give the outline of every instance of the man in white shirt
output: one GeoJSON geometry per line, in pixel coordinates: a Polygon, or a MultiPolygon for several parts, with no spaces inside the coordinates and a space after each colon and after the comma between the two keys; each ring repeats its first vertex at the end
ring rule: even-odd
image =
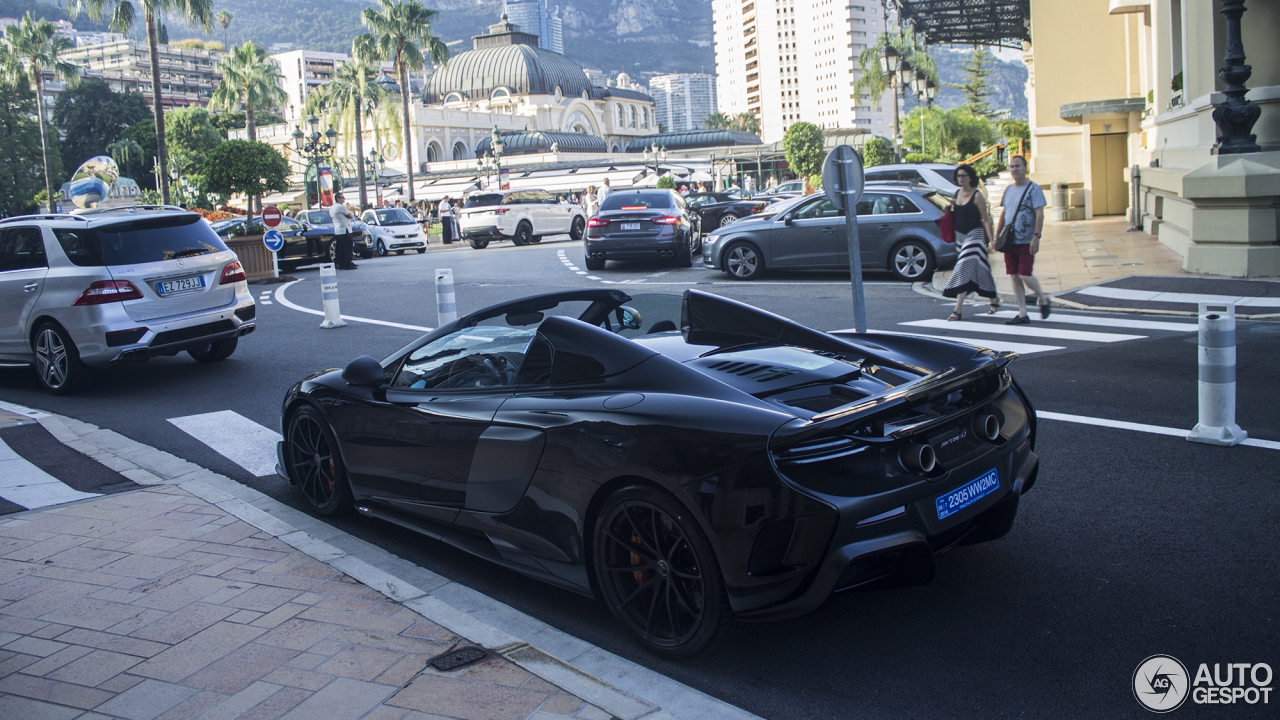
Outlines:
{"type": "Polygon", "coordinates": [[[1002,209],[995,232],[997,238],[1006,226],[1012,228],[1013,244],[1004,252],[1006,271],[1011,278],[1019,313],[1005,323],[1013,325],[1030,324],[1026,302],[1026,287],[1037,294],[1041,319],[1049,318],[1051,310],[1050,300],[1033,274],[1034,257],[1038,252],[1043,229],[1046,201],[1041,187],[1027,178],[1028,167],[1025,158],[1015,154],[1009,160],[1009,170],[1015,182],[1006,188],[1001,203],[1002,209]]]}
{"type": "Polygon", "coordinates": [[[335,203],[328,208],[334,227],[334,243],[336,243],[336,268],[346,270],[358,268],[352,261],[353,245],[351,234],[353,214],[345,205],[345,195],[339,191],[334,197],[335,203]]]}
{"type": "Polygon", "coordinates": [[[613,193],[609,178],[604,178],[602,187],[597,192],[597,198],[598,202],[602,207],[606,199],[613,193]]]}
{"type": "Polygon", "coordinates": [[[446,195],[438,205],[438,213],[442,226],[442,238],[443,244],[451,244],[454,242],[453,237],[453,209],[450,195],[446,195]]]}

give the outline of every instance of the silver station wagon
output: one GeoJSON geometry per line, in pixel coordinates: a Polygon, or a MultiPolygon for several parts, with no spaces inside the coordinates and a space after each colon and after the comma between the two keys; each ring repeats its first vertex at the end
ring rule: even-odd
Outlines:
{"type": "Polygon", "coordinates": [[[42,385],[53,394],[67,394],[83,388],[91,381],[95,369],[117,362],[139,361],[186,351],[199,362],[221,361],[235,352],[239,337],[254,331],[256,310],[241,263],[199,214],[168,206],[139,206],[66,215],[58,214],[15,217],[0,221],[0,362],[33,364],[42,385]]]}

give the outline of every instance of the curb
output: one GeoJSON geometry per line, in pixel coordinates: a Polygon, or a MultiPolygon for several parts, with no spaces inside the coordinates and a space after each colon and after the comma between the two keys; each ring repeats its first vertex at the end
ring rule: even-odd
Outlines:
{"type": "Polygon", "coordinates": [[[761,720],[755,715],[576,638],[474,590],[400,558],[235,481],[166,452],[132,440],[113,431],[67,417],[1,401],[0,408],[38,422],[59,441],[141,485],[173,484],[323,563],[350,576],[456,634],[501,656],[539,677],[610,713],[617,720],[761,720]]]}

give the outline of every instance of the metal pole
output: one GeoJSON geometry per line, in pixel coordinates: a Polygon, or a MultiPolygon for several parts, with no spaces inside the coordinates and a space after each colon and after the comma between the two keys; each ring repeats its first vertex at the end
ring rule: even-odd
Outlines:
{"type": "Polygon", "coordinates": [[[1198,422],[1186,438],[1190,441],[1222,446],[1233,446],[1244,440],[1248,434],[1235,423],[1236,387],[1235,304],[1200,303],[1199,340],[1198,422]]]}

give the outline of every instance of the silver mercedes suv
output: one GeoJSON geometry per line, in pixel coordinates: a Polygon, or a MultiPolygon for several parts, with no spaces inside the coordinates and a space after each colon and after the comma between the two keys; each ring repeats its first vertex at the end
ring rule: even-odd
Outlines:
{"type": "Polygon", "coordinates": [[[73,215],[58,214],[23,216],[0,220],[0,362],[33,364],[42,385],[53,394],[69,394],[87,386],[95,369],[117,362],[138,361],[185,351],[200,362],[222,361],[235,351],[239,337],[254,331],[256,308],[240,261],[199,215],[173,206],[137,206],[129,208],[84,211],[73,215]]]}

